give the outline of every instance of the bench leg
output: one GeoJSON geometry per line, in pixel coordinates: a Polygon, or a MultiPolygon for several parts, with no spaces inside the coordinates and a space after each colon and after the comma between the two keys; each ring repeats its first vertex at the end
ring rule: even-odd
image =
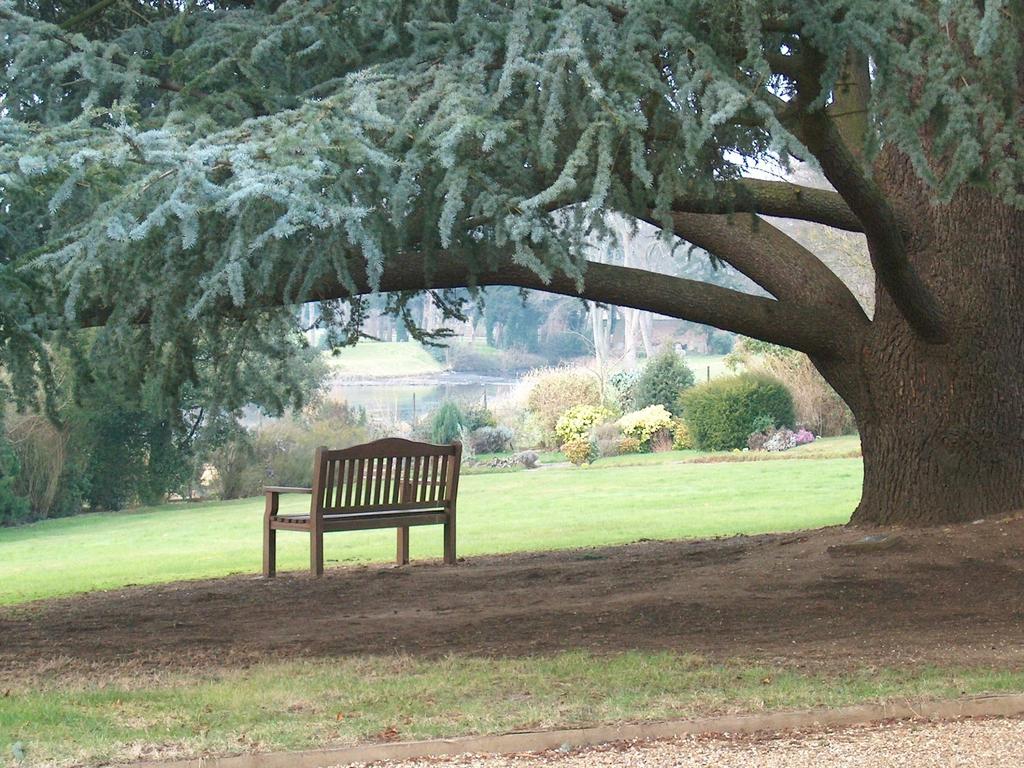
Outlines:
{"type": "Polygon", "coordinates": [[[397,544],[396,563],[399,565],[405,565],[409,564],[409,527],[397,527],[397,544]]]}
{"type": "Polygon", "coordinates": [[[454,515],[450,515],[443,526],[444,544],[444,563],[450,565],[456,564],[456,528],[454,515]]]}
{"type": "Polygon", "coordinates": [[[316,577],[322,576],[324,571],[323,542],[323,531],[314,531],[311,531],[310,547],[310,568],[311,576],[316,577]]]}
{"type": "Polygon", "coordinates": [[[276,575],[276,529],[272,528],[269,523],[265,523],[264,529],[263,546],[263,576],[270,579],[276,575]]]}

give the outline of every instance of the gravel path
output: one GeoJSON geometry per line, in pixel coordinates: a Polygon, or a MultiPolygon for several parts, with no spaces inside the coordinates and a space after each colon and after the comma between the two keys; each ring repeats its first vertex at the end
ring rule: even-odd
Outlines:
{"type": "Polygon", "coordinates": [[[577,750],[514,755],[474,755],[373,764],[378,767],[411,768],[529,768],[536,766],[563,768],[802,768],[951,768],[955,766],[990,768],[1024,765],[1024,719],[991,719],[938,723],[907,723],[814,733],[750,738],[691,737],[662,741],[625,743],[577,750]]]}

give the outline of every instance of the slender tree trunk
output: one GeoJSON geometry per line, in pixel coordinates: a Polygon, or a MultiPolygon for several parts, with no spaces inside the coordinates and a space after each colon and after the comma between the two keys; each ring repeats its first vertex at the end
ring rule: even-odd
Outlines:
{"type": "Polygon", "coordinates": [[[591,329],[595,356],[598,366],[603,369],[608,360],[610,349],[610,336],[611,314],[615,309],[603,307],[595,302],[587,302],[591,324],[591,329]]]}
{"type": "Polygon", "coordinates": [[[653,314],[649,312],[641,312],[638,319],[638,323],[642,344],[644,349],[645,357],[648,358],[654,357],[655,352],[652,339],[653,314]]]}
{"type": "Polygon", "coordinates": [[[638,317],[641,311],[631,308],[624,308],[622,311],[624,318],[624,340],[623,363],[626,369],[632,369],[636,367],[637,363],[637,355],[636,338],[638,331],[638,317]]]}
{"type": "Polygon", "coordinates": [[[1024,212],[1014,211],[976,189],[959,193],[949,205],[930,207],[906,165],[890,160],[880,175],[912,227],[907,235],[913,262],[949,317],[951,336],[949,343],[930,346],[913,334],[885,292],[879,287],[874,321],[864,339],[857,383],[847,374],[830,373],[858,417],[864,456],[863,498],[853,517],[853,523],[923,525],[975,520],[1024,509],[1024,258],[1024,212]]]}

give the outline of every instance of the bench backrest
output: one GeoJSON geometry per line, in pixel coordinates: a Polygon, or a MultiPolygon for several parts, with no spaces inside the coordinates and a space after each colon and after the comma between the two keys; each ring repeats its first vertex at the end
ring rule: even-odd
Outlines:
{"type": "Polygon", "coordinates": [[[368,512],[385,510],[434,509],[446,508],[452,506],[457,488],[462,447],[460,443],[437,445],[396,438],[386,438],[369,443],[341,450],[317,449],[314,461],[313,494],[312,507],[315,514],[368,512]]]}

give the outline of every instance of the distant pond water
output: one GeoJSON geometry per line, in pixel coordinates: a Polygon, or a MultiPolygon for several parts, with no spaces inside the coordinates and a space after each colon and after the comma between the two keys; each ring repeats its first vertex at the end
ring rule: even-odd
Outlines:
{"type": "Polygon", "coordinates": [[[518,384],[518,379],[449,372],[413,377],[355,379],[347,377],[335,379],[331,384],[329,398],[345,402],[350,406],[364,408],[368,415],[393,421],[412,422],[428,414],[446,400],[452,400],[467,405],[493,404],[509,396],[518,384]]]}

